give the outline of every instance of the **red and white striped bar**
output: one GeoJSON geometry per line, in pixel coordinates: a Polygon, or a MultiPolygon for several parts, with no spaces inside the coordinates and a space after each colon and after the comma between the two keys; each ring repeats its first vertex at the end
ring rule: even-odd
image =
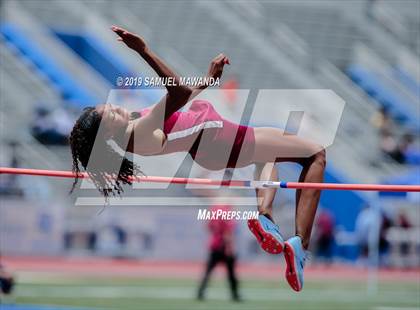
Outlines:
{"type": "MultiPolygon", "coordinates": [[[[198,178],[161,177],[153,176],[139,176],[133,178],[133,182],[160,183],[183,184],[209,185],[218,186],[252,188],[275,188],[298,189],[338,190],[367,191],[396,192],[420,192],[420,185],[394,185],[372,184],[351,184],[329,183],[316,183],[290,182],[279,181],[281,182],[265,181],[237,180],[226,181],[198,178]]],[[[67,178],[73,178],[77,175],[70,171],[30,169],[18,168],[0,167],[0,174],[10,174],[67,178]]],[[[79,178],[89,178],[88,173],[80,173],[79,178]]]]}

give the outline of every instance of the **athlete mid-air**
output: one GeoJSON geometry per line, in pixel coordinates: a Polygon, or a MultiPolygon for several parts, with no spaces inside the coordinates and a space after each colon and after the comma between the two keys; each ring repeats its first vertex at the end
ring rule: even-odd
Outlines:
{"type": "MultiPolygon", "coordinates": [[[[192,88],[178,83],[180,78],[166,63],[155,54],[141,37],[115,25],[112,30],[118,35],[118,39],[139,54],[154,70],[162,78],[172,78],[176,83],[166,86],[168,92],[160,101],[149,108],[132,113],[125,109],[111,104],[103,104],[85,109],[75,124],[70,137],[70,142],[73,160],[73,171],[79,173],[79,162],[90,176],[95,185],[104,196],[123,193],[122,184],[131,184],[130,176],[140,172],[139,167],[128,159],[122,156],[106,143],[111,138],[127,152],[145,156],[159,155],[177,152],[188,152],[199,165],[210,170],[217,170],[255,165],[255,179],[277,181],[278,177],[274,166],[276,162],[297,162],[303,167],[299,182],[322,182],[326,163],[325,150],[320,146],[293,135],[287,135],[283,130],[267,127],[255,128],[236,124],[220,116],[209,101],[201,100],[194,100],[188,110],[184,112],[178,111],[207,87],[205,84],[192,88]],[[103,148],[100,158],[88,163],[94,144],[103,148]],[[112,171],[106,163],[112,161],[122,162],[119,172],[112,171]],[[105,130],[99,131],[100,122],[105,130]],[[298,158],[296,154],[306,154],[298,158]]],[[[320,190],[310,189],[296,190],[296,216],[295,220],[296,234],[285,242],[272,216],[272,205],[277,189],[256,189],[258,200],[259,219],[248,221],[249,227],[263,249],[271,254],[279,254],[284,252],[287,266],[286,271],[287,281],[294,290],[299,291],[303,288],[303,271],[312,228],[320,196],[320,190]]],[[[231,63],[226,55],[220,54],[211,61],[207,77],[220,78],[225,65],[231,63]]],[[[73,187],[78,183],[76,178],[73,187]]]]}

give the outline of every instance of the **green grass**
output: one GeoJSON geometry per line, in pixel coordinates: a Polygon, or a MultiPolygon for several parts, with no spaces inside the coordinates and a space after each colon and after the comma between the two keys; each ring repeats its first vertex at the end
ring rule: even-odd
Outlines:
{"type": "Polygon", "coordinates": [[[365,282],[347,282],[343,279],[332,281],[306,281],[304,292],[294,293],[283,281],[273,282],[260,280],[256,281],[248,280],[241,282],[241,291],[244,301],[240,303],[234,303],[229,300],[229,293],[226,282],[222,280],[213,280],[207,291],[207,301],[201,302],[194,300],[197,282],[190,279],[142,279],[67,277],[41,275],[20,277],[14,294],[16,303],[41,304],[92,307],[103,309],[135,310],[144,309],[174,310],[205,309],[215,310],[219,309],[234,310],[297,309],[301,310],[310,309],[342,310],[353,309],[361,310],[365,309],[388,310],[403,309],[408,310],[419,309],[420,305],[419,294],[419,283],[379,283],[377,293],[368,295],[365,282]]]}

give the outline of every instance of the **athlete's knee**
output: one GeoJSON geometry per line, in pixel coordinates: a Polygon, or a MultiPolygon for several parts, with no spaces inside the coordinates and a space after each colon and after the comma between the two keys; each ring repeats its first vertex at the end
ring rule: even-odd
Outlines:
{"type": "Polygon", "coordinates": [[[325,149],[320,149],[322,150],[318,150],[312,156],[304,158],[302,158],[297,161],[301,166],[306,167],[315,164],[319,165],[324,169],[326,166],[326,153],[325,149]]]}
{"type": "Polygon", "coordinates": [[[315,163],[323,167],[324,169],[326,166],[326,161],[327,163],[326,157],[326,153],[325,148],[314,155],[314,163],[315,163]]]}

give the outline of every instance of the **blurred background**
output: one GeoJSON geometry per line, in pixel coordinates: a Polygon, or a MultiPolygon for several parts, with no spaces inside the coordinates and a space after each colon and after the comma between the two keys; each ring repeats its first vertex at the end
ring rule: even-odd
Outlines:
{"type": "MultiPolygon", "coordinates": [[[[143,36],[153,50],[183,76],[203,76],[212,57],[222,52],[230,57],[232,65],[225,70],[220,91],[222,114],[241,120],[241,89],[249,89],[252,95],[260,89],[331,89],[347,102],[334,143],[328,150],[327,182],[356,183],[420,184],[420,35],[420,2],[416,0],[280,1],[197,1],[1,0],[0,5],[0,160],[1,166],[71,170],[70,150],[66,141],[76,118],[84,107],[105,102],[113,96],[142,108],[154,103],[163,94],[161,89],[138,89],[132,92],[110,93],[118,76],[154,76],[153,72],[132,51],[117,43],[109,27],[115,23],[143,36]]],[[[0,175],[0,275],[13,275],[15,286],[11,294],[0,294],[0,309],[66,309],[240,309],[418,309],[420,305],[420,194],[403,194],[324,191],[316,222],[304,292],[297,294],[291,291],[284,279],[284,259],[262,253],[244,221],[237,222],[233,232],[241,305],[230,302],[223,269],[217,269],[209,287],[206,301],[196,301],[199,280],[204,272],[209,235],[206,223],[197,221],[197,206],[206,207],[204,198],[230,194],[226,192],[205,193],[174,184],[165,190],[150,188],[141,191],[150,204],[101,206],[76,203],[76,197],[98,197],[95,190],[79,190],[69,196],[72,180],[0,175]],[[191,196],[191,206],[153,204],[153,197],[191,196]]],[[[294,228],[294,191],[284,191],[277,194],[274,215],[285,236],[293,235],[294,228]]],[[[147,161],[146,172],[151,175],[176,169],[177,176],[189,176],[192,162],[186,157],[179,169],[175,155],[157,162],[147,161]]],[[[288,164],[279,164],[281,179],[297,180],[300,167],[288,164]]],[[[242,169],[239,176],[250,179],[253,169],[242,169]]],[[[241,190],[236,196],[253,197],[254,191],[241,190]]],[[[251,211],[254,207],[235,204],[235,208],[251,211]]],[[[253,124],[270,125],[262,117],[253,124]]],[[[127,196],[139,194],[134,190],[127,189],[127,196]]],[[[247,102],[245,110],[252,109],[252,102],[247,102]]]]}

